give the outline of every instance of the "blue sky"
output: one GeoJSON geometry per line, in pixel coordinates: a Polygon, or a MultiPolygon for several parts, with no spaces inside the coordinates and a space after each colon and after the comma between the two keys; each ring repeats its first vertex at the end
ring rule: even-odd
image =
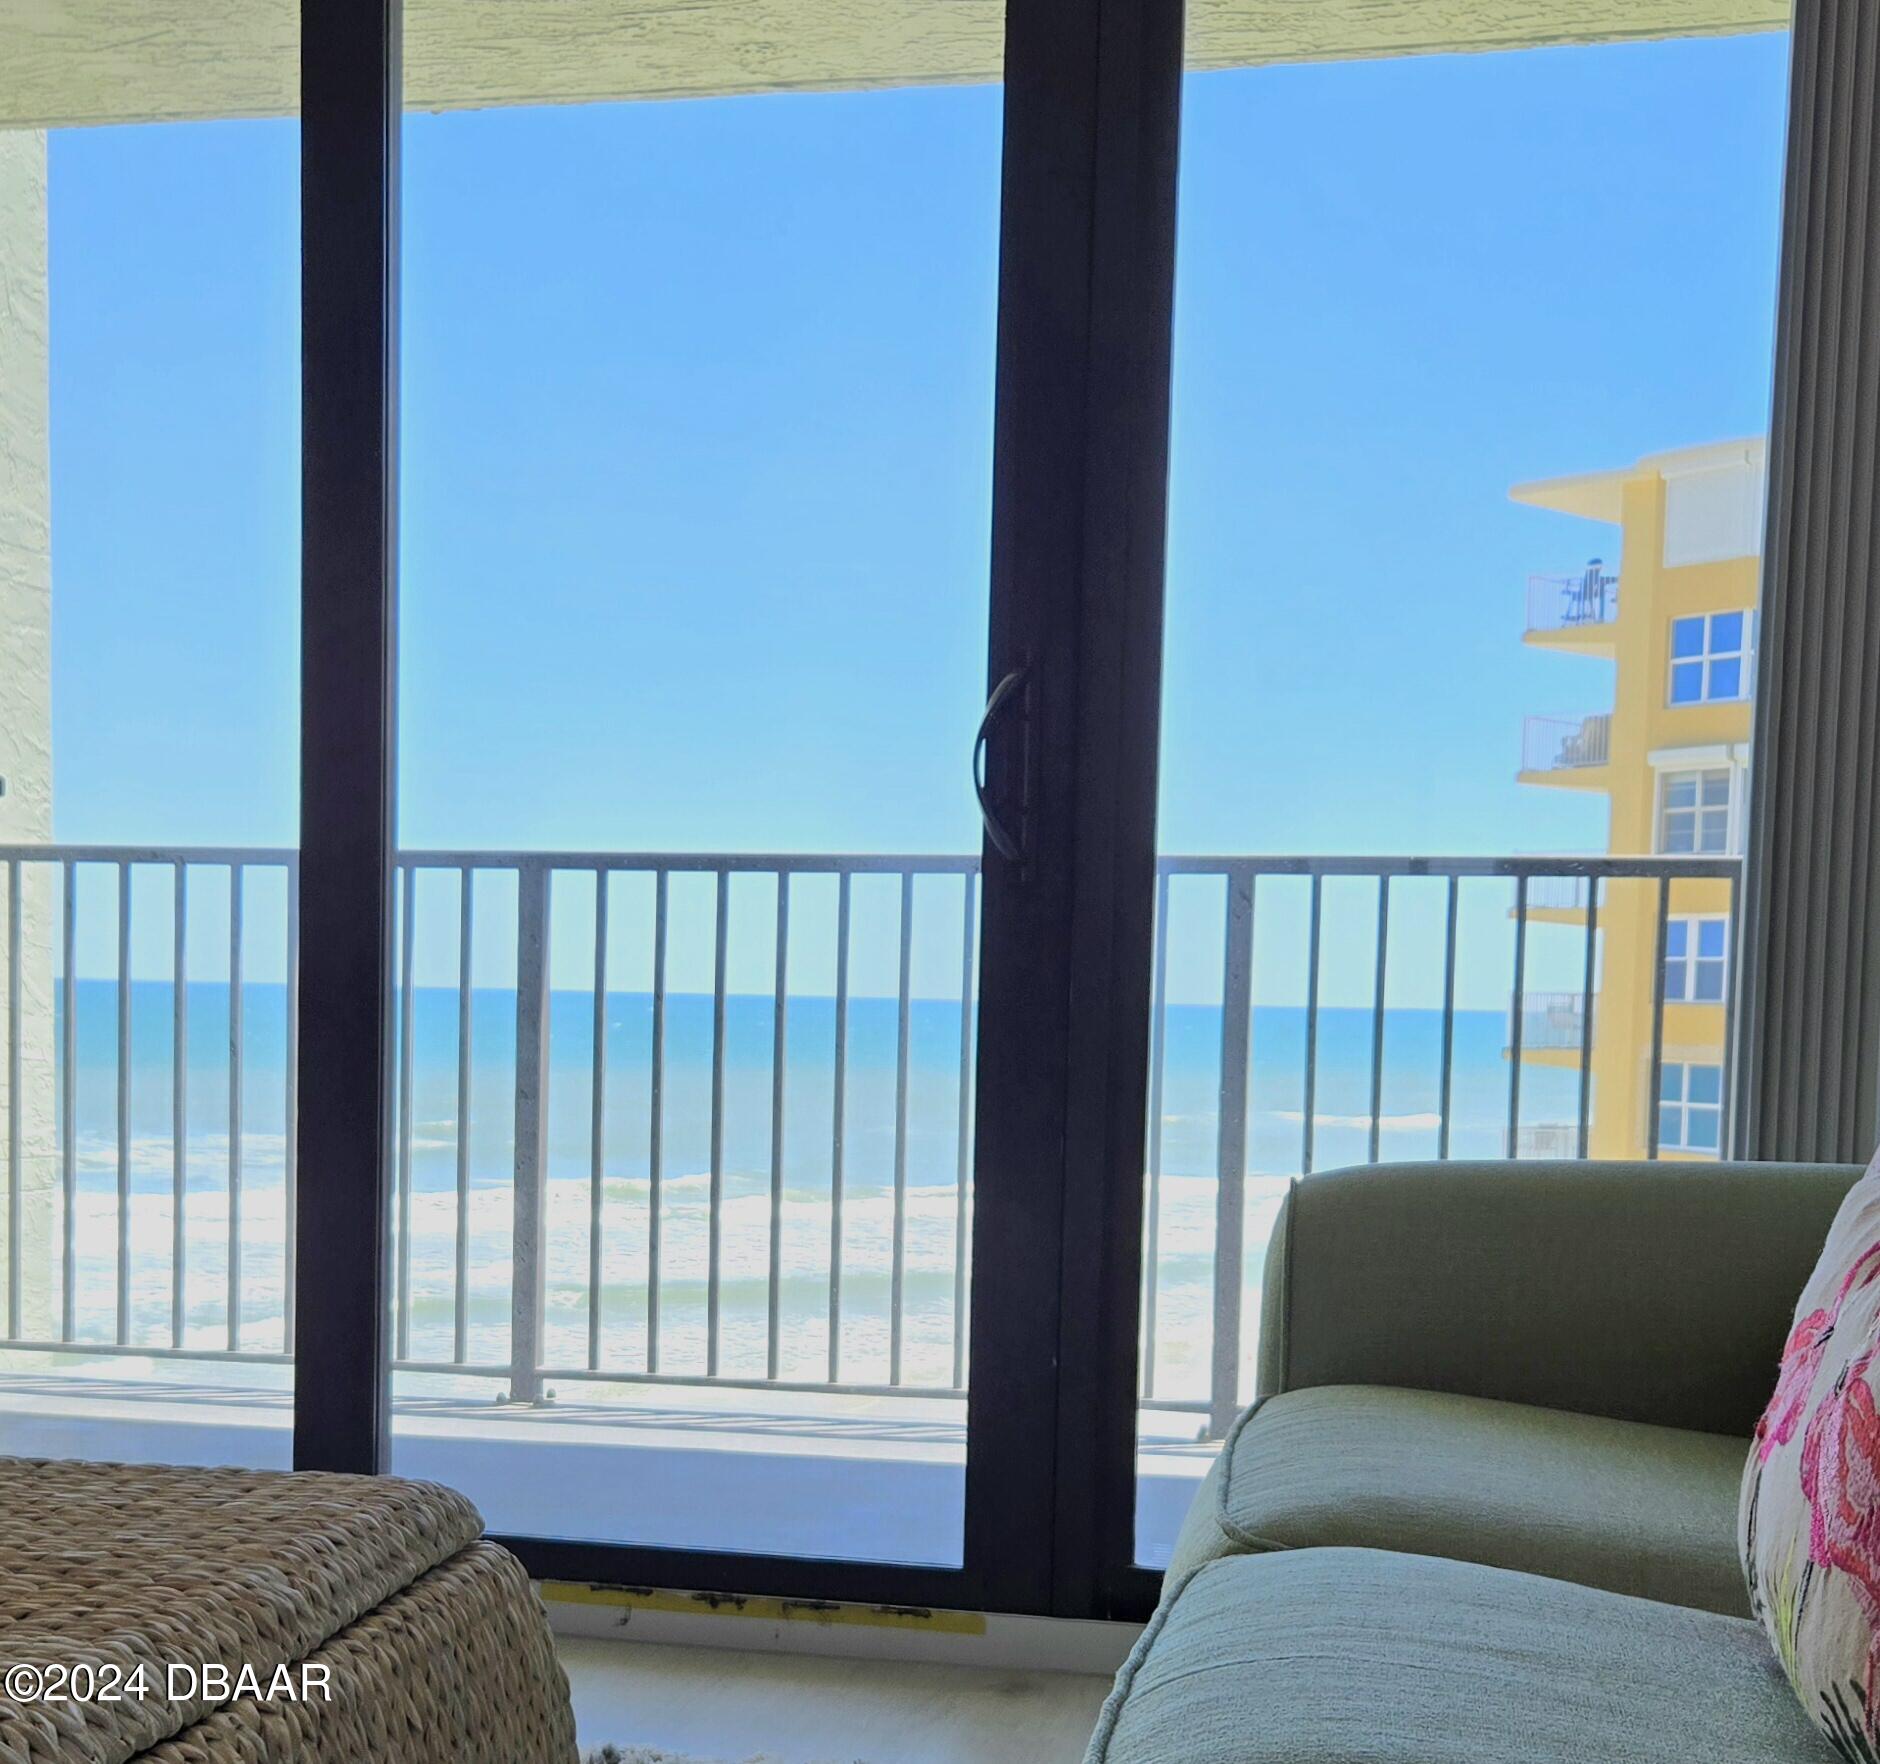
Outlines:
{"type": "MultiPolygon", "coordinates": [[[[406,127],[400,816],[407,845],[957,852],[977,845],[966,755],[984,684],[1000,94],[946,89],[414,117],[406,127]]],[[[1187,85],[1179,262],[1162,843],[1170,851],[1488,852],[1601,849],[1598,801],[1514,784],[1520,716],[1603,709],[1611,687],[1599,664],[1522,648],[1523,578],[1612,552],[1610,534],[1506,502],[1509,483],[1763,428],[1768,398],[1787,40],[1759,38],[1193,75],[1187,85]]],[[[60,132],[52,143],[56,834],[64,840],[290,843],[296,831],[297,135],[286,122],[60,132]]],[[[1201,992],[1217,952],[1177,952],[1201,992]]]]}

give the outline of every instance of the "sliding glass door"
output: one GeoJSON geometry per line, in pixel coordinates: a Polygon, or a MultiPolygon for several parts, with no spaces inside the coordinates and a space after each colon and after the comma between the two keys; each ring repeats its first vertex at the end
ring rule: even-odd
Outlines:
{"type": "Polygon", "coordinates": [[[676,13],[575,7],[563,32],[512,9],[304,0],[307,280],[300,1155],[298,1463],[432,1475],[466,1488],[539,1576],[586,1581],[1081,1616],[1144,1614],[1179,1518],[1254,1379],[1263,1243],[1287,1180],[1336,1163],[1428,1156],[1714,1156],[1723,1146],[1780,161],[1781,35],[1606,44],[1581,20],[1528,32],[1429,6],[1197,14],[1158,0],[1046,0],[884,11],[797,31],[732,0],[676,13]],[[1187,104],[1183,260],[1175,279],[1178,110],[1187,104]]]}
{"type": "Polygon", "coordinates": [[[1425,1158],[1717,1158],[1722,1147],[1757,612],[1787,73],[1784,32],[1241,69],[1213,67],[1199,18],[1185,85],[1168,603],[1143,1268],[1135,1561],[1159,1568],[1226,1429],[1255,1391],[1266,1245],[1289,1182],[1314,1169],[1425,1158]]]}
{"type": "Polygon", "coordinates": [[[939,86],[918,54],[881,67],[862,27],[760,72],[731,45],[609,36],[514,80],[494,12],[435,75],[415,51],[446,23],[411,5],[404,134],[392,1465],[466,1487],[499,1530],[663,1546],[958,1565],[963,1541],[980,826],[967,763],[985,697],[1001,90],[988,83],[939,86]]]}

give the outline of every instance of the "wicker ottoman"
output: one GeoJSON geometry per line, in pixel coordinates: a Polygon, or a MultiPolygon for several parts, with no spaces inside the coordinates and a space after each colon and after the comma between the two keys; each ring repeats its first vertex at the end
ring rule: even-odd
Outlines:
{"type": "Polygon", "coordinates": [[[396,1479],[0,1459],[0,1762],[118,1764],[140,1757],[164,1764],[333,1764],[571,1764],[576,1747],[568,1690],[540,1604],[515,1558],[483,1539],[478,1512],[454,1490],[396,1479]],[[37,1695],[4,1674],[18,1665],[43,1669],[37,1695]]]}

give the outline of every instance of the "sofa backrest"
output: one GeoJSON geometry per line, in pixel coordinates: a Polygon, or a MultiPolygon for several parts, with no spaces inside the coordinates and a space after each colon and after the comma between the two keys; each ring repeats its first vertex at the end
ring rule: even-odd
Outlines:
{"type": "Polygon", "coordinates": [[[1356,1382],[1426,1388],[1746,1437],[1768,1399],[1794,1305],[1840,1202],[1860,1171],[1851,1166],[1525,1161],[1370,1166],[1307,1177],[1293,1186],[1268,1249],[1260,1364],[1261,1391],[1356,1382]]]}

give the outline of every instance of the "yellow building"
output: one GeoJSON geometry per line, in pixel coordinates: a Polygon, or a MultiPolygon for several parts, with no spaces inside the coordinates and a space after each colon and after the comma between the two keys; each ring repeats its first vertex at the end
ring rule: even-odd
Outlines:
{"type": "MultiPolygon", "coordinates": [[[[1520,781],[1534,786],[1598,792],[1610,803],[1608,850],[1615,854],[1739,855],[1743,849],[1765,466],[1765,443],[1748,439],[1647,456],[1630,467],[1515,486],[1515,501],[1581,517],[1617,530],[1594,561],[1569,574],[1529,578],[1526,643],[1613,662],[1612,708],[1583,718],[1530,717],[1526,722],[1520,781]]],[[[1721,1140],[1731,884],[1693,878],[1671,885],[1667,931],[1659,1144],[1666,1157],[1715,1156],[1721,1140]]],[[[1658,899],[1656,882],[1614,880],[1599,894],[1589,1150],[1596,1157],[1644,1156],[1649,1140],[1658,899]]],[[[1585,998],[1567,993],[1528,1001],[1521,1058],[1536,1065],[1579,1066],[1585,998]]],[[[1585,884],[1558,887],[1537,882],[1529,921],[1585,924],[1588,900],[1585,884]]]]}

